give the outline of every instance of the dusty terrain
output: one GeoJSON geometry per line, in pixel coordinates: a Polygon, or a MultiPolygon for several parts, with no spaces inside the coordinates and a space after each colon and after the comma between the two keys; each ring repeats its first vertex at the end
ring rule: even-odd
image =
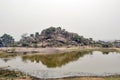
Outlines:
{"type": "Polygon", "coordinates": [[[58,53],[62,53],[74,51],[79,51],[92,50],[108,51],[120,51],[120,49],[118,48],[103,48],[93,47],[89,47],[83,46],[85,47],[73,47],[69,48],[65,47],[59,47],[55,48],[57,47],[47,48],[33,48],[19,47],[2,47],[1,46],[0,51],[2,51],[10,53],[19,53],[23,54],[21,53],[25,54],[30,53],[28,54],[32,53],[35,54],[33,53],[46,54],[58,53]]]}

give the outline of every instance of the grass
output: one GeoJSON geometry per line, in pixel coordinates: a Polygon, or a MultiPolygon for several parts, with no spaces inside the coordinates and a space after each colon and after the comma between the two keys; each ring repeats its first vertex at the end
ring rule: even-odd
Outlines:
{"type": "MultiPolygon", "coordinates": [[[[43,80],[45,79],[41,79],[33,77],[32,77],[28,75],[27,76],[23,73],[19,71],[12,70],[4,69],[0,69],[0,80],[43,80]]],[[[49,80],[120,80],[120,77],[118,76],[114,77],[74,77],[76,78],[69,77],[71,78],[67,77],[69,78],[65,78],[53,79],[55,78],[51,79],[46,79],[49,80]]]]}
{"type": "Polygon", "coordinates": [[[0,58],[3,58],[14,57],[18,54],[14,53],[12,53],[0,52],[0,58]]]}
{"type": "Polygon", "coordinates": [[[27,75],[19,71],[13,70],[4,69],[0,69],[0,80],[40,80],[37,78],[33,77],[29,75],[27,75]]]}
{"type": "Polygon", "coordinates": [[[58,79],[55,80],[120,80],[120,77],[104,77],[106,78],[98,77],[84,77],[80,78],[70,78],[58,79]]]}
{"type": "Polygon", "coordinates": [[[104,80],[120,80],[120,77],[107,77],[109,78],[104,78],[104,80]]]}
{"type": "Polygon", "coordinates": [[[103,52],[103,53],[116,52],[120,52],[120,49],[114,48],[73,48],[69,50],[73,51],[86,52],[99,51],[103,52]]]}
{"type": "Polygon", "coordinates": [[[14,71],[13,69],[13,71],[9,70],[5,69],[7,70],[4,69],[1,69],[0,72],[0,80],[3,79],[4,80],[8,80],[8,79],[12,80],[13,78],[13,80],[18,77],[20,76],[24,76],[23,75],[22,73],[18,71],[14,71]]]}

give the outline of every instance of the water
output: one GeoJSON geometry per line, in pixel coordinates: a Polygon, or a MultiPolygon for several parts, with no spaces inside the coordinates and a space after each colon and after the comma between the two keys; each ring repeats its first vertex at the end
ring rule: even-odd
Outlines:
{"type": "Polygon", "coordinates": [[[19,70],[26,73],[39,78],[57,78],[73,76],[105,76],[109,75],[120,74],[120,53],[114,52],[105,53],[98,51],[92,51],[94,52],[84,53],[75,52],[73,53],[61,54],[45,55],[41,56],[43,55],[38,56],[38,55],[31,56],[27,56],[21,57],[23,56],[18,56],[14,58],[6,59],[0,59],[0,66],[10,66],[10,69],[14,69],[19,70]]]}

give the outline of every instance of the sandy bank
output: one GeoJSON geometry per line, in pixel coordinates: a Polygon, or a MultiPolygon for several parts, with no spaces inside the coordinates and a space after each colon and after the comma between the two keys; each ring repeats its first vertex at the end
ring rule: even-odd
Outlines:
{"type": "Polygon", "coordinates": [[[2,47],[1,49],[0,47],[0,51],[11,53],[41,53],[42,55],[42,53],[46,54],[57,53],[62,53],[71,51],[71,49],[69,48],[32,48],[18,47],[2,47]]]}
{"type": "Polygon", "coordinates": [[[19,47],[2,47],[1,46],[0,51],[11,53],[16,53],[27,54],[31,53],[36,54],[34,53],[45,54],[59,53],[62,53],[74,51],[79,51],[92,50],[105,51],[119,51],[120,53],[120,49],[118,48],[105,48],[91,47],[73,47],[69,48],[65,47],[57,48],[33,48],[19,47]]]}

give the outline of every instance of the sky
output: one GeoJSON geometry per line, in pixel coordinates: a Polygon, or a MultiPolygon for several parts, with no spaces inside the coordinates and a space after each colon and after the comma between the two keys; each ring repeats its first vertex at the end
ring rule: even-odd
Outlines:
{"type": "Polygon", "coordinates": [[[37,32],[41,32],[42,30],[52,26],[55,27],[62,27],[60,28],[66,29],[66,31],[74,32],[87,38],[89,38],[91,37],[95,40],[116,40],[120,39],[120,0],[0,0],[0,36],[1,36],[5,33],[12,35],[16,40],[19,40],[20,39],[22,34],[24,33],[28,33],[28,34],[37,32]]]}

